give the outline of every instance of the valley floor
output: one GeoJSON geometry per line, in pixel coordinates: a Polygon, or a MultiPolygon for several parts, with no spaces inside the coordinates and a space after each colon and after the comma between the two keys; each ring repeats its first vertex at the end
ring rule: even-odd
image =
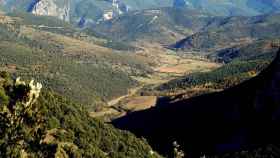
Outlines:
{"type": "Polygon", "coordinates": [[[142,43],[140,47],[143,50],[136,52],[140,55],[150,58],[154,63],[152,67],[153,72],[144,77],[132,76],[139,83],[137,87],[130,89],[127,94],[119,97],[107,102],[107,106],[99,110],[90,113],[92,117],[96,117],[104,119],[105,121],[109,121],[113,118],[115,118],[126,115],[127,112],[137,111],[141,110],[148,109],[156,105],[159,96],[141,94],[141,90],[146,87],[156,87],[173,79],[195,72],[205,72],[213,70],[221,66],[220,64],[213,62],[208,60],[202,56],[193,55],[193,53],[186,55],[177,55],[174,51],[164,48],[158,44],[152,44],[142,43]]]}

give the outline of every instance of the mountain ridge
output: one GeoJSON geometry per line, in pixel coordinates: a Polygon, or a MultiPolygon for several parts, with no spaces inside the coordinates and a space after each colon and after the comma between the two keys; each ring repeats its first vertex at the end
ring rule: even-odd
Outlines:
{"type": "Polygon", "coordinates": [[[191,9],[166,7],[167,8],[155,9],[149,9],[141,11],[131,11],[130,14],[125,14],[115,19],[110,20],[102,22],[94,26],[91,30],[111,39],[122,41],[133,41],[150,40],[154,42],[158,42],[166,44],[166,45],[172,43],[172,41],[176,41],[184,36],[194,34],[192,33],[196,32],[201,29],[213,20],[215,17],[199,11],[191,9]]]}
{"type": "Polygon", "coordinates": [[[181,40],[170,46],[172,48],[185,51],[195,49],[207,50],[212,51],[210,50],[215,50],[242,44],[251,43],[254,41],[262,39],[271,39],[279,37],[280,32],[278,28],[279,22],[277,19],[280,17],[279,13],[275,14],[268,14],[250,17],[237,16],[235,17],[221,18],[213,21],[207,26],[203,29],[196,33],[181,40]]]}
{"type": "Polygon", "coordinates": [[[217,16],[252,16],[262,14],[278,12],[280,11],[280,0],[272,0],[268,1],[260,0],[251,0],[241,1],[223,0],[218,2],[211,0],[200,0],[196,1],[192,0],[169,0],[165,1],[153,0],[139,0],[135,1],[129,0],[109,0],[111,1],[103,0],[87,0],[83,1],[79,0],[67,0],[70,4],[69,9],[65,9],[65,6],[61,5],[61,2],[56,2],[56,0],[48,0],[50,1],[43,0],[40,2],[37,0],[28,0],[20,1],[14,0],[8,1],[2,0],[1,5],[5,6],[6,10],[17,10],[33,12],[39,14],[32,9],[36,6],[45,6],[40,8],[41,12],[39,15],[48,15],[55,16],[63,20],[69,21],[69,18],[63,18],[63,14],[69,16],[71,21],[76,24],[82,19],[80,18],[86,19],[86,23],[89,25],[96,23],[101,20],[106,20],[109,14],[109,19],[110,19],[124,13],[128,13],[130,11],[159,8],[167,7],[196,9],[197,10],[204,11],[217,16]],[[52,4],[52,6],[47,7],[46,3],[52,4]],[[52,11],[47,13],[46,10],[52,11]],[[55,12],[53,8],[57,8],[55,12]],[[88,7],[92,8],[94,9],[88,9],[88,7]],[[44,12],[41,10],[45,10],[44,12]]]}

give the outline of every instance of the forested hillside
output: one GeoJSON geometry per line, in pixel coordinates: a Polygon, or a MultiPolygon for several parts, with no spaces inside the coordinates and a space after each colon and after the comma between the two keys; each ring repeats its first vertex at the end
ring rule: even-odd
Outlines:
{"type": "Polygon", "coordinates": [[[84,107],[74,103],[52,92],[48,91],[39,83],[32,81],[30,83],[22,81],[18,77],[15,81],[11,78],[9,73],[1,72],[0,77],[0,124],[1,128],[0,133],[0,157],[8,157],[12,158],[25,157],[37,157],[47,158],[52,157],[59,158],[76,157],[74,158],[99,157],[125,157],[129,158],[133,157],[152,158],[159,157],[144,140],[136,138],[135,136],[128,132],[121,131],[116,129],[111,126],[89,117],[88,113],[84,107]]]}
{"type": "Polygon", "coordinates": [[[145,58],[131,54],[125,51],[123,52],[104,47],[106,40],[96,38],[85,34],[76,30],[68,24],[50,17],[36,17],[29,15],[19,14],[14,14],[10,16],[1,15],[0,26],[0,32],[1,36],[0,49],[1,58],[0,61],[1,69],[21,76],[26,79],[35,78],[49,88],[73,100],[86,105],[92,108],[97,104],[102,104],[102,102],[126,93],[128,88],[134,86],[136,82],[129,76],[145,74],[149,69],[145,58]]]}
{"type": "Polygon", "coordinates": [[[111,20],[106,21],[102,22],[95,26],[91,29],[99,34],[109,38],[121,41],[128,41],[128,42],[141,40],[148,41],[157,42],[168,45],[179,39],[183,38],[184,36],[188,36],[196,32],[205,27],[209,23],[215,19],[211,14],[208,14],[202,11],[184,8],[178,8],[166,7],[168,8],[149,9],[141,11],[134,11],[120,16],[111,20]]]}
{"type": "Polygon", "coordinates": [[[242,16],[238,17],[231,17],[219,19],[212,21],[209,25],[199,32],[185,38],[172,45],[171,44],[171,48],[187,51],[188,50],[208,50],[201,52],[205,52],[225,48],[232,47],[236,45],[251,43],[257,40],[266,39],[270,39],[279,38],[280,33],[278,28],[280,24],[279,21],[280,14],[266,14],[268,15],[263,15],[252,17],[246,17],[242,16]]]}

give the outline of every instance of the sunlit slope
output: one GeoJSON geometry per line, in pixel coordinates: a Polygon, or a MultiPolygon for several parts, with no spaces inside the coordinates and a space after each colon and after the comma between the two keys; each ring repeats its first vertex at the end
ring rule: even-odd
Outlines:
{"type": "MultiPolygon", "coordinates": [[[[126,93],[127,88],[132,87],[135,83],[128,75],[140,75],[148,71],[145,58],[136,56],[132,54],[117,51],[101,46],[93,41],[82,38],[79,36],[75,37],[59,30],[63,30],[64,26],[62,25],[48,27],[47,25],[42,26],[35,23],[34,25],[21,23],[25,21],[15,17],[2,16],[1,27],[1,40],[0,44],[1,56],[1,64],[4,69],[27,78],[36,78],[49,87],[66,96],[70,97],[76,101],[89,105],[93,105],[97,102],[102,102],[106,100],[126,93]]],[[[73,29],[71,34],[76,34],[73,29]]]]}

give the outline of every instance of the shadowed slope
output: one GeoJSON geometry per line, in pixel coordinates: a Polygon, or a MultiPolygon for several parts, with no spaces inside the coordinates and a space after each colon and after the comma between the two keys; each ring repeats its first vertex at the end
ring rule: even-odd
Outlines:
{"type": "Polygon", "coordinates": [[[280,139],[279,135],[280,131],[278,128],[280,124],[280,49],[278,55],[268,68],[261,73],[256,77],[237,86],[226,90],[222,92],[214,93],[172,103],[168,105],[161,106],[148,110],[133,113],[112,122],[116,127],[130,131],[139,136],[144,136],[154,148],[165,154],[171,151],[172,147],[172,142],[177,141],[188,155],[197,156],[202,152],[211,153],[234,151],[239,151],[245,148],[257,145],[264,145],[274,143],[279,143],[280,139]]]}

